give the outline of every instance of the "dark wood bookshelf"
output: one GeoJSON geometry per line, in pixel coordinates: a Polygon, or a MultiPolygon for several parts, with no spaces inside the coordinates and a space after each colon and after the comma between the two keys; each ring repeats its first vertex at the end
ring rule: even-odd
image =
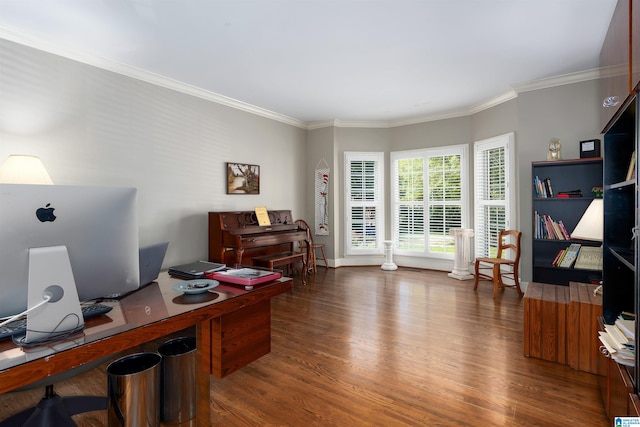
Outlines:
{"type": "Polygon", "coordinates": [[[600,242],[571,239],[566,240],[543,238],[536,235],[535,214],[550,216],[556,223],[562,221],[568,233],[572,233],[582,216],[593,199],[592,187],[603,187],[603,158],[576,159],[532,162],[532,257],[533,281],[568,286],[570,282],[594,283],[601,280],[602,272],[597,270],[557,267],[553,265],[553,261],[560,250],[565,249],[574,242],[584,246],[600,246],[600,242]],[[549,178],[553,192],[553,197],[539,197],[535,187],[534,181],[537,176],[541,180],[549,178]],[[568,192],[580,189],[581,197],[559,198],[558,194],[562,192],[568,192]]]}

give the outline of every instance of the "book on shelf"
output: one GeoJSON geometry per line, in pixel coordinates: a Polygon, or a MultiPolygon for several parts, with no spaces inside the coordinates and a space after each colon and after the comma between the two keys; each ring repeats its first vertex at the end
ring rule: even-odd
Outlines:
{"type": "Polygon", "coordinates": [[[583,197],[582,193],[580,189],[576,189],[578,190],[573,190],[560,192],[557,194],[557,198],[576,198],[583,197]]]}
{"type": "Polygon", "coordinates": [[[536,193],[536,198],[550,198],[554,197],[553,194],[553,190],[550,177],[542,179],[535,175],[534,180],[534,186],[536,193]]]}
{"type": "Polygon", "coordinates": [[[602,247],[582,246],[579,252],[575,263],[574,268],[594,270],[602,271],[603,263],[603,256],[602,247]]]}
{"type": "Polygon", "coordinates": [[[569,240],[569,235],[562,221],[555,221],[548,215],[541,215],[536,211],[534,211],[534,231],[536,239],[569,240]]]}
{"type": "Polygon", "coordinates": [[[577,243],[573,243],[567,248],[566,253],[557,267],[566,268],[571,268],[576,260],[581,247],[581,245],[577,243]]]}
{"type": "Polygon", "coordinates": [[[626,178],[626,180],[630,180],[635,178],[636,170],[636,153],[635,150],[632,154],[627,173],[626,178]]]}
{"type": "Polygon", "coordinates": [[[558,266],[558,264],[559,264],[566,253],[566,249],[561,249],[557,254],[552,263],[553,266],[558,266]]]}

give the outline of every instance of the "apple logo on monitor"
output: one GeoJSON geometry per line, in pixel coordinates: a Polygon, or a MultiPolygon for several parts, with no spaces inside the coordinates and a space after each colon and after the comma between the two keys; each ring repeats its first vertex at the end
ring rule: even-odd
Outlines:
{"type": "Polygon", "coordinates": [[[54,213],[55,208],[51,207],[49,202],[45,207],[38,208],[36,211],[36,216],[40,222],[51,222],[55,221],[56,217],[54,213]]]}

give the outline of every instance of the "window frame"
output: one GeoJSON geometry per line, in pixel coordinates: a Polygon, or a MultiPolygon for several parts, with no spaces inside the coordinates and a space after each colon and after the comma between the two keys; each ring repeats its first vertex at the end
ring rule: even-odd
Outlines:
{"type": "Polygon", "coordinates": [[[385,234],[384,225],[384,161],[385,153],[381,152],[356,152],[350,151],[344,153],[345,199],[345,255],[377,255],[383,253],[383,243],[385,234]],[[351,162],[360,162],[373,161],[375,166],[373,192],[374,198],[370,201],[360,201],[351,199],[352,189],[351,162]],[[353,230],[354,220],[352,213],[353,207],[370,207],[374,208],[376,213],[374,221],[375,225],[375,247],[362,247],[354,246],[352,237],[354,232],[353,230]]]}
{"type": "Polygon", "coordinates": [[[497,250],[497,240],[499,228],[512,229],[517,229],[516,201],[515,146],[515,134],[512,132],[474,142],[474,165],[473,169],[474,183],[474,212],[484,212],[486,206],[504,206],[504,227],[497,225],[486,227],[485,222],[485,215],[474,215],[474,257],[494,257],[497,250]],[[485,153],[496,148],[504,148],[504,172],[502,177],[504,181],[504,200],[491,199],[487,200],[483,195],[488,194],[490,189],[485,189],[485,180],[480,174],[485,168],[485,153]]]}
{"type": "MultiPolygon", "coordinates": [[[[433,203],[429,197],[429,158],[441,156],[460,155],[460,198],[458,204],[460,208],[460,219],[461,227],[466,228],[468,223],[469,201],[469,190],[468,173],[469,167],[468,144],[456,145],[390,152],[391,200],[391,213],[392,239],[394,243],[394,253],[400,256],[416,257],[423,258],[454,259],[454,252],[439,252],[431,250],[430,241],[432,237],[429,231],[429,218],[428,214],[430,206],[441,204],[433,203]],[[424,239],[421,250],[411,250],[399,248],[400,236],[399,226],[400,222],[399,215],[399,210],[404,203],[399,200],[398,160],[421,158],[423,162],[423,192],[422,203],[424,215],[424,239]]],[[[454,243],[454,237],[444,234],[445,241],[443,247],[452,247],[454,243]]],[[[452,205],[451,201],[442,203],[442,205],[452,205]]]]}

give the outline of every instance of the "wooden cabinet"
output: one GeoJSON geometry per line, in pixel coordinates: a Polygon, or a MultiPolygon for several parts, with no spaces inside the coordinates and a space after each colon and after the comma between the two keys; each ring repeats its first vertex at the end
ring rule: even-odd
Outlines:
{"type": "Polygon", "coordinates": [[[567,360],[567,315],[569,300],[569,287],[530,282],[527,287],[524,298],[524,317],[523,321],[524,333],[524,356],[531,357],[566,364],[567,360]]]}
{"type": "MultiPolygon", "coordinates": [[[[621,416],[638,416],[639,400],[637,395],[634,390],[634,381],[635,371],[634,367],[625,366],[599,352],[597,375],[605,410],[610,419],[621,416]]],[[[599,330],[604,331],[604,322],[602,318],[598,318],[599,330]]]]}
{"type": "Polygon", "coordinates": [[[524,355],[569,365],[575,369],[596,374],[599,373],[598,359],[599,355],[598,322],[601,311],[601,297],[593,293],[596,285],[572,282],[569,287],[565,286],[530,282],[524,295],[523,342],[524,355]]]}
{"type": "Polygon", "coordinates": [[[592,187],[602,187],[603,169],[602,157],[585,159],[532,162],[532,181],[537,177],[541,180],[550,179],[554,197],[538,197],[535,187],[533,191],[533,212],[532,253],[533,281],[568,286],[570,281],[589,283],[601,280],[601,272],[596,270],[584,270],[580,269],[555,267],[552,262],[560,250],[567,248],[572,243],[579,243],[586,246],[599,246],[601,243],[579,240],[562,240],[545,238],[536,232],[536,216],[549,216],[556,222],[562,221],[569,234],[573,231],[592,200],[592,187]],[[557,198],[558,193],[580,189],[583,197],[573,198],[557,198]]]}
{"type": "Polygon", "coordinates": [[[630,54],[632,50],[631,35],[633,30],[630,28],[631,0],[618,0],[609,28],[600,53],[600,67],[602,76],[600,82],[600,115],[601,127],[603,130],[632,90],[631,79],[631,61],[630,54]]]}
{"type": "Polygon", "coordinates": [[[609,359],[611,376],[610,377],[610,395],[609,410],[608,414],[611,418],[619,416],[630,416],[630,394],[634,393],[633,385],[629,372],[625,366],[619,364],[612,359],[609,359]]]}
{"type": "Polygon", "coordinates": [[[567,357],[569,366],[578,370],[598,374],[598,361],[601,354],[599,350],[600,342],[598,338],[598,320],[602,312],[602,296],[594,292],[598,286],[591,284],[572,282],[570,284],[569,302],[567,314],[567,357]]]}

